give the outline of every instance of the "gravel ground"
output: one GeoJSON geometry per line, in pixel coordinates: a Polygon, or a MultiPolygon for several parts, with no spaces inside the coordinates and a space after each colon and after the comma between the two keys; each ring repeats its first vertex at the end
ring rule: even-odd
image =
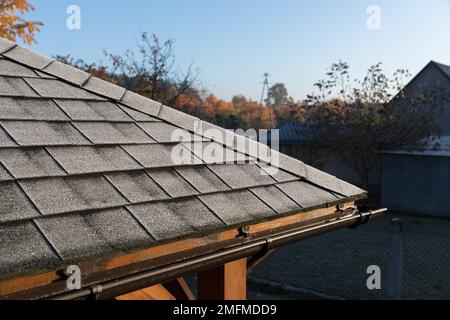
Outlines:
{"type": "Polygon", "coordinates": [[[249,298],[312,299],[342,298],[347,299],[387,299],[390,229],[390,220],[395,217],[401,217],[404,221],[404,265],[401,298],[406,299],[450,299],[450,221],[419,217],[393,215],[391,214],[354,230],[341,230],[303,241],[279,250],[262,266],[251,275],[249,281],[249,298]],[[381,269],[381,290],[367,290],[366,281],[369,275],[365,272],[370,265],[378,265],[381,269]]]}

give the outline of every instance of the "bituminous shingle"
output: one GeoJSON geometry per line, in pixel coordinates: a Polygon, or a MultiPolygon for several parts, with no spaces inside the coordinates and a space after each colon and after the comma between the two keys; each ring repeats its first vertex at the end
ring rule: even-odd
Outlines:
{"type": "Polygon", "coordinates": [[[16,182],[9,181],[7,182],[0,182],[0,223],[36,217],[40,215],[34,208],[26,196],[20,189],[16,182]]]}
{"type": "Polygon", "coordinates": [[[8,181],[12,179],[12,177],[6,170],[4,166],[0,163],[0,182],[4,181],[8,181]]]}
{"type": "Polygon", "coordinates": [[[152,116],[158,116],[162,106],[162,104],[160,103],[130,91],[126,91],[121,101],[124,104],[139,111],[143,112],[152,116]]]}
{"type": "Polygon", "coordinates": [[[209,193],[223,191],[227,191],[231,189],[210,170],[205,166],[197,166],[195,167],[177,167],[175,170],[186,180],[198,190],[202,193],[209,193]]]}
{"type": "Polygon", "coordinates": [[[303,181],[297,181],[293,182],[289,182],[276,185],[286,194],[304,208],[307,208],[322,205],[333,202],[337,201],[338,197],[325,190],[303,181]]]}
{"type": "Polygon", "coordinates": [[[42,70],[59,78],[60,78],[73,83],[80,86],[86,82],[90,78],[90,74],[86,72],[63,63],[58,61],[54,61],[42,70]]]}
{"type": "Polygon", "coordinates": [[[259,162],[258,165],[260,167],[268,174],[274,179],[278,182],[286,182],[299,180],[300,178],[285,171],[277,167],[272,166],[259,162]]]}
{"type": "Polygon", "coordinates": [[[202,137],[196,136],[183,129],[179,128],[163,122],[137,122],[138,126],[142,128],[149,135],[158,142],[162,143],[181,142],[198,141],[202,141],[202,137]]]}
{"type": "Polygon", "coordinates": [[[157,118],[159,118],[176,125],[187,130],[191,132],[196,132],[200,124],[200,120],[197,118],[177,110],[163,105],[157,118]]]}
{"type": "Polygon", "coordinates": [[[30,99],[0,97],[0,119],[21,120],[34,120],[57,121],[68,121],[70,120],[52,100],[30,99]]]}
{"type": "Polygon", "coordinates": [[[129,206],[130,210],[152,235],[156,240],[161,240],[177,238],[195,233],[205,233],[215,228],[223,227],[223,223],[215,216],[197,199],[186,199],[175,201],[153,203],[141,205],[129,206]]]}
{"type": "Polygon", "coordinates": [[[271,152],[271,157],[278,157],[278,159],[277,159],[279,167],[289,172],[297,175],[301,177],[305,177],[307,176],[306,169],[306,165],[302,162],[301,161],[288,156],[273,150],[271,152]]]}
{"type": "Polygon", "coordinates": [[[47,217],[35,220],[42,231],[61,257],[65,260],[84,257],[103,256],[113,253],[117,253],[126,252],[134,248],[149,245],[154,241],[150,236],[129,213],[123,208],[111,210],[106,210],[98,212],[47,217]]]}
{"type": "Polygon", "coordinates": [[[33,90],[22,78],[4,77],[0,77],[0,96],[6,96],[29,97],[39,97],[33,90]]]}
{"type": "Polygon", "coordinates": [[[342,192],[340,187],[339,180],[335,177],[329,174],[319,170],[307,165],[305,165],[306,174],[305,176],[306,180],[307,180],[324,188],[331,190],[335,192],[340,193],[342,192]]]}
{"type": "Polygon", "coordinates": [[[136,121],[146,121],[155,122],[159,122],[162,121],[142,112],[138,111],[132,109],[119,104],[120,108],[124,111],[131,117],[136,121]]]}
{"type": "Polygon", "coordinates": [[[19,121],[0,121],[3,127],[13,138],[19,145],[24,146],[76,145],[90,144],[88,140],[81,135],[70,123],[58,122],[19,121]]]}
{"type": "Polygon", "coordinates": [[[161,200],[170,198],[144,171],[139,171],[135,172],[123,172],[107,174],[106,177],[114,186],[117,189],[132,203],[145,202],[156,200],[161,200]]]}
{"type": "Polygon", "coordinates": [[[202,162],[195,157],[188,149],[184,148],[180,145],[175,146],[169,146],[158,144],[150,144],[148,145],[126,145],[122,146],[127,152],[143,166],[147,168],[171,167],[173,166],[184,165],[199,164],[202,162]]]}
{"type": "Polygon", "coordinates": [[[53,176],[60,176],[66,174],[51,157],[43,148],[24,149],[14,148],[9,149],[0,149],[0,161],[3,162],[6,167],[16,179],[27,178],[53,176]]]}
{"type": "Polygon", "coordinates": [[[3,55],[11,59],[36,69],[42,69],[52,62],[53,60],[49,58],[37,53],[25,48],[17,46],[5,53],[3,55]]]}
{"type": "Polygon", "coordinates": [[[17,63],[4,59],[0,58],[0,75],[4,76],[25,77],[37,77],[37,74],[31,69],[17,63]]]}
{"type": "Polygon", "coordinates": [[[46,241],[32,222],[28,222],[0,225],[0,274],[5,274],[20,273],[28,270],[32,268],[37,270],[50,268],[60,262],[59,258],[55,255],[46,241]]]}
{"type": "Polygon", "coordinates": [[[102,101],[88,101],[66,100],[55,100],[58,104],[69,116],[72,120],[87,121],[93,121],[132,122],[133,120],[121,109],[115,104],[110,102],[102,101]]]}
{"type": "Polygon", "coordinates": [[[100,78],[91,77],[83,87],[83,88],[102,95],[115,100],[121,100],[126,90],[126,89],[106,81],[99,79],[100,78]]]}
{"type": "MultiPolygon", "coordinates": [[[[16,146],[16,144],[10,137],[4,129],[0,126],[0,147],[11,147],[16,146]]],[[[1,126],[1,122],[0,124],[1,126]]]]}
{"type": "Polygon", "coordinates": [[[219,144],[215,142],[205,142],[195,141],[193,142],[183,143],[184,146],[192,152],[197,157],[207,164],[233,164],[237,163],[239,164],[243,164],[253,159],[243,154],[230,149],[226,148],[219,144]]]}
{"type": "Polygon", "coordinates": [[[7,51],[13,48],[18,45],[16,43],[9,40],[5,39],[1,37],[0,38],[0,54],[2,54],[7,51]]]}
{"type": "Polygon", "coordinates": [[[47,215],[52,214],[97,209],[108,208],[127,204],[127,202],[104,177],[97,175],[92,175],[87,177],[76,177],[52,178],[29,180],[19,181],[20,184],[27,194],[33,201],[42,213],[47,215]]]}
{"type": "Polygon", "coordinates": [[[286,213],[301,209],[299,205],[293,201],[278,189],[274,186],[263,186],[265,187],[252,188],[251,191],[264,202],[277,212],[280,213],[286,213]]]}
{"type": "Polygon", "coordinates": [[[87,91],[82,89],[55,79],[33,78],[25,78],[25,81],[41,96],[47,98],[63,99],[98,100],[104,100],[104,99],[87,91]]]}
{"type": "Polygon", "coordinates": [[[225,145],[233,149],[235,148],[235,133],[210,123],[204,121],[200,121],[200,123],[195,133],[201,136],[205,137],[214,141],[222,145],[225,145]]]}
{"type": "Polygon", "coordinates": [[[254,220],[261,220],[275,215],[277,214],[248,190],[243,191],[233,192],[212,194],[199,196],[200,199],[217,215],[228,225],[233,225],[251,221],[254,220]]]}
{"type": "Polygon", "coordinates": [[[270,177],[267,173],[255,164],[251,163],[250,164],[236,165],[213,165],[209,166],[211,170],[230,186],[234,189],[239,189],[256,186],[274,184],[276,181],[270,177]]]}
{"type": "Polygon", "coordinates": [[[98,122],[74,122],[75,127],[79,130],[92,141],[97,144],[128,144],[151,143],[156,142],[152,139],[134,123],[120,123],[98,122]]]}
{"type": "Polygon", "coordinates": [[[194,195],[199,193],[187,182],[173,169],[156,169],[147,171],[153,180],[155,180],[172,198],[189,196],[194,195]]]}
{"type": "Polygon", "coordinates": [[[346,197],[354,196],[363,194],[367,193],[366,191],[356,186],[350,184],[342,180],[338,180],[340,187],[341,192],[340,193],[346,197]]]}
{"type": "Polygon", "coordinates": [[[80,146],[78,147],[48,147],[47,150],[65,170],[71,174],[77,174],[114,171],[134,170],[143,168],[138,163],[127,154],[124,150],[117,146],[106,147],[100,146],[80,146]]]}

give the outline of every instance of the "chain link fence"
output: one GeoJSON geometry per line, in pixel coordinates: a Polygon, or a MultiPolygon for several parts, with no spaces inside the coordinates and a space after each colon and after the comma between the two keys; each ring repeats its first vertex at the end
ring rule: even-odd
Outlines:
{"type": "Polygon", "coordinates": [[[341,230],[303,241],[279,250],[262,266],[250,275],[249,284],[250,289],[263,295],[267,294],[281,298],[298,299],[324,299],[331,298],[354,299],[389,299],[389,288],[396,279],[389,279],[390,261],[397,260],[389,257],[392,246],[392,219],[397,217],[403,219],[403,229],[401,245],[402,258],[401,287],[396,297],[403,299],[450,299],[450,221],[430,218],[389,214],[355,230],[341,230]],[[378,266],[380,271],[380,282],[381,288],[370,290],[367,285],[368,278],[372,275],[367,273],[369,266],[378,266]]]}

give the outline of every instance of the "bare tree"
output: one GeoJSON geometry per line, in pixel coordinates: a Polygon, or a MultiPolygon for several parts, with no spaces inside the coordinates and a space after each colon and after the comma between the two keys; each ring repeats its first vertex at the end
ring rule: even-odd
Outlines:
{"type": "MultiPolygon", "coordinates": [[[[379,163],[381,151],[403,148],[422,149],[428,137],[439,135],[439,129],[437,124],[441,103],[448,98],[439,88],[422,94],[420,98],[406,101],[401,92],[394,97],[395,92],[403,87],[403,82],[409,75],[408,71],[401,69],[397,70],[391,78],[387,77],[382,68],[382,64],[378,63],[370,67],[364,79],[354,81],[353,86],[345,86],[344,81],[348,76],[348,67],[332,67],[326,79],[319,81],[316,85],[320,94],[309,96],[309,105],[306,111],[306,127],[310,129],[305,131],[306,140],[308,144],[321,146],[327,152],[337,152],[341,159],[358,173],[365,188],[369,188],[369,173],[379,163]],[[333,94],[337,86],[342,99],[333,99],[333,94]]],[[[341,61],[339,66],[346,66],[341,61]]]]}
{"type": "Polygon", "coordinates": [[[174,39],[169,39],[163,42],[154,34],[150,36],[148,33],[144,32],[138,42],[138,52],[136,55],[135,51],[129,50],[122,54],[112,54],[105,51],[113,66],[112,74],[118,74],[118,83],[141,94],[170,106],[173,106],[180,96],[187,93],[198,85],[199,70],[194,68],[192,64],[184,71],[179,71],[175,64],[174,45],[174,39]]]}

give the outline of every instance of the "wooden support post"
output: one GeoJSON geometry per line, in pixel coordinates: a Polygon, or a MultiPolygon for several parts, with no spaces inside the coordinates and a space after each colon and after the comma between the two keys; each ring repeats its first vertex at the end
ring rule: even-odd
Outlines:
{"type": "Polygon", "coordinates": [[[184,279],[182,277],[162,284],[164,288],[174,296],[176,300],[195,300],[195,297],[184,279]]]}
{"type": "Polygon", "coordinates": [[[198,300],[246,300],[247,272],[247,259],[242,259],[240,260],[234,261],[213,269],[201,272],[198,275],[198,300]]]}

